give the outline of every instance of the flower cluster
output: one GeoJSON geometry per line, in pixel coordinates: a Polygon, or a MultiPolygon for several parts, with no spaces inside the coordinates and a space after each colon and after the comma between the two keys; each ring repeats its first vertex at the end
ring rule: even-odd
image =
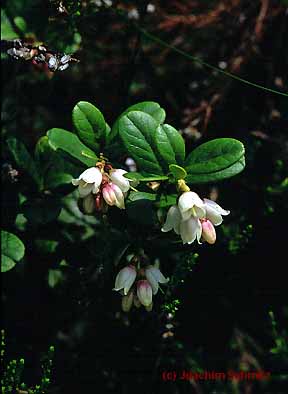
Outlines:
{"type": "Polygon", "coordinates": [[[83,204],[82,204],[84,212],[91,215],[95,210],[105,212],[109,206],[116,206],[121,209],[125,209],[125,205],[124,200],[130,187],[130,183],[128,179],[123,176],[127,171],[120,169],[113,169],[111,165],[107,165],[100,162],[95,165],[97,166],[86,169],[77,179],[72,179],[72,183],[74,186],[78,186],[79,195],[83,200],[83,204]]]}
{"type": "Polygon", "coordinates": [[[122,294],[122,308],[124,312],[128,312],[131,308],[133,304],[137,307],[144,306],[147,311],[151,311],[153,306],[152,296],[157,294],[159,287],[159,283],[164,284],[170,280],[164,277],[159,268],[154,265],[149,265],[145,268],[142,268],[137,270],[135,266],[131,264],[121,269],[117,275],[115,282],[115,286],[113,290],[118,291],[122,294]]]}
{"type": "Polygon", "coordinates": [[[197,239],[199,244],[201,239],[211,244],[214,244],[216,240],[216,234],[214,226],[220,225],[223,221],[222,216],[228,215],[230,212],[223,209],[214,201],[207,199],[202,200],[195,192],[190,191],[186,191],[179,196],[178,205],[172,205],[168,211],[166,220],[161,230],[167,232],[173,229],[178,236],[180,234],[183,244],[191,244],[197,239]]]}

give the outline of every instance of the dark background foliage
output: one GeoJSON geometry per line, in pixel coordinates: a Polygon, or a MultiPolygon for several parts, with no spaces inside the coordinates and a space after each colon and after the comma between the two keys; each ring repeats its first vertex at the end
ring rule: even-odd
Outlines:
{"type": "MultiPolygon", "coordinates": [[[[81,62],[73,64],[65,71],[52,73],[46,68],[2,54],[2,119],[3,123],[2,176],[3,188],[2,207],[3,229],[17,234],[26,246],[25,259],[3,276],[4,327],[6,334],[6,357],[25,357],[25,381],[32,385],[40,378],[40,357],[52,343],[56,349],[50,393],[130,393],[136,390],[141,393],[227,393],[284,393],[288,367],[287,348],[275,349],[275,339],[283,337],[288,314],[286,261],[287,223],[287,162],[288,98],[246,84],[214,71],[150,39],[139,31],[140,27],[189,54],[252,82],[287,93],[288,45],[287,1],[264,0],[252,2],[243,0],[171,1],[136,2],[130,1],[64,1],[13,0],[4,2],[2,12],[2,39],[20,38],[34,44],[40,41],[55,51],[71,53],[81,62]],[[143,248],[152,260],[159,257],[163,273],[174,278],[166,293],[158,295],[152,313],[136,310],[127,315],[120,311],[120,297],[111,291],[118,268],[113,263],[122,246],[121,229],[107,235],[96,221],[75,213],[75,199],[69,195],[61,200],[61,215],[43,222],[23,217],[23,199],[44,201],[44,208],[49,209],[46,197],[38,194],[28,174],[16,164],[6,143],[7,138],[13,136],[23,142],[32,156],[38,139],[51,127],[71,128],[71,110],[79,100],[89,101],[99,107],[110,125],[128,105],[144,100],[157,101],[167,112],[167,121],[179,129],[186,141],[187,150],[210,139],[227,136],[239,139],[245,144],[247,163],[244,173],[218,184],[195,188],[202,193],[217,193],[220,203],[232,213],[218,231],[218,242],[213,246],[168,247],[166,242],[144,242],[143,248]],[[211,381],[192,384],[186,381],[164,382],[161,376],[162,371],[201,370],[207,371],[252,370],[262,369],[271,372],[272,377],[267,383],[246,381],[235,384],[211,381]],[[274,311],[279,333],[273,333],[269,311],[274,311]],[[11,175],[11,168],[17,170],[16,178],[11,175]]],[[[139,231],[146,235],[148,229],[143,225],[139,231]]],[[[119,160],[123,163],[125,156],[120,150],[119,160]]]]}

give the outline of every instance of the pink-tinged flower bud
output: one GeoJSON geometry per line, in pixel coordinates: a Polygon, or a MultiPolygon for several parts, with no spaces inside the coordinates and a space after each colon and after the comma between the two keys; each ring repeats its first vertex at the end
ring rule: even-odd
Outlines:
{"type": "Polygon", "coordinates": [[[120,270],[116,278],[115,282],[115,286],[113,290],[118,291],[122,289],[124,289],[124,295],[127,295],[129,291],[135,280],[137,273],[135,267],[131,265],[129,265],[120,270]]]}
{"type": "Polygon", "coordinates": [[[134,295],[133,296],[133,291],[132,291],[128,293],[128,295],[123,296],[121,301],[122,309],[125,312],[129,312],[131,308],[133,303],[133,299],[134,295]]]}
{"type": "Polygon", "coordinates": [[[129,180],[123,176],[123,175],[127,173],[128,172],[122,169],[115,169],[110,172],[110,178],[112,182],[120,188],[122,192],[126,192],[129,190],[130,186],[129,180]]]}
{"type": "Polygon", "coordinates": [[[210,244],[214,244],[216,240],[216,232],[214,227],[212,223],[207,219],[205,219],[201,221],[202,231],[202,238],[210,244]]]}
{"type": "Polygon", "coordinates": [[[139,280],[137,283],[137,295],[141,304],[147,307],[152,304],[152,288],[148,281],[146,280],[139,280]]]}
{"type": "Polygon", "coordinates": [[[125,209],[124,199],[124,195],[121,189],[116,185],[112,183],[108,183],[106,184],[105,184],[102,190],[103,197],[107,204],[111,206],[115,205],[119,208],[121,209],[125,209]]]}

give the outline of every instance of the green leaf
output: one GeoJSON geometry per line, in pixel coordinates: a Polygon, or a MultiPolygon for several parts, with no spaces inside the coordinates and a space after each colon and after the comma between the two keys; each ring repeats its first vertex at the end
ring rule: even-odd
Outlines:
{"type": "Polygon", "coordinates": [[[175,128],[167,124],[157,126],[155,137],[156,145],[161,156],[167,164],[175,164],[179,163],[182,164],[185,158],[185,146],[183,138],[175,128]]]}
{"type": "Polygon", "coordinates": [[[52,157],[53,157],[54,151],[49,142],[47,135],[46,136],[42,136],[38,141],[35,147],[35,157],[38,162],[42,165],[46,163],[51,161],[52,157]]]}
{"type": "Polygon", "coordinates": [[[53,168],[52,170],[48,172],[47,176],[45,178],[45,188],[53,190],[61,186],[66,185],[71,185],[72,175],[70,174],[58,172],[53,171],[53,168]]]}
{"type": "Polygon", "coordinates": [[[158,124],[162,124],[164,122],[166,115],[164,109],[162,109],[158,103],[150,101],[145,101],[147,102],[141,102],[133,105],[128,108],[125,112],[125,114],[132,111],[141,111],[146,113],[152,116],[158,124]]]}
{"type": "Polygon", "coordinates": [[[42,184],[42,176],[39,171],[35,163],[35,162],[27,150],[24,144],[17,139],[15,138],[9,138],[7,141],[8,146],[13,156],[16,163],[19,167],[21,169],[22,169],[28,173],[38,186],[40,188],[42,184]]]}
{"type": "Polygon", "coordinates": [[[1,246],[2,244],[1,253],[1,272],[6,272],[13,268],[17,264],[15,263],[19,261],[23,258],[25,251],[25,247],[22,241],[15,235],[11,233],[1,230],[1,246]]]}
{"type": "Polygon", "coordinates": [[[185,179],[187,175],[187,173],[185,169],[177,165],[173,164],[169,165],[169,167],[170,172],[173,174],[173,175],[176,180],[185,179]]]}
{"type": "Polygon", "coordinates": [[[231,166],[243,157],[245,151],[243,144],[239,141],[235,139],[229,138],[219,138],[205,143],[193,150],[187,158],[185,162],[185,168],[187,172],[194,175],[197,174],[206,174],[223,170],[231,166]]]}
{"type": "Polygon", "coordinates": [[[140,111],[148,114],[153,117],[157,124],[158,125],[162,124],[164,122],[166,115],[164,109],[162,109],[158,103],[150,101],[145,101],[147,102],[141,102],[133,105],[127,108],[117,119],[112,128],[109,138],[110,142],[118,133],[119,135],[119,120],[125,115],[132,111],[140,111]]]}
{"type": "Polygon", "coordinates": [[[38,251],[39,249],[40,253],[48,254],[51,254],[55,252],[57,247],[59,243],[58,241],[45,239],[36,239],[35,241],[35,245],[38,251]]]}
{"type": "Polygon", "coordinates": [[[243,155],[237,162],[233,164],[229,167],[219,171],[207,173],[205,174],[199,174],[189,173],[186,178],[185,181],[189,184],[196,183],[200,183],[217,182],[224,179],[229,178],[236,175],[242,171],[245,167],[245,158],[243,155]]]}
{"type": "Polygon", "coordinates": [[[131,180],[137,180],[140,182],[148,182],[165,180],[169,179],[168,176],[162,175],[150,175],[152,174],[147,175],[136,172],[131,172],[124,174],[124,178],[125,177],[131,180]]]}
{"type": "Polygon", "coordinates": [[[14,27],[12,27],[11,23],[7,17],[6,13],[2,7],[1,12],[1,39],[4,40],[11,40],[16,38],[19,37],[17,33],[14,31],[14,27]]]}
{"type": "Polygon", "coordinates": [[[157,198],[157,194],[153,193],[141,192],[130,192],[129,196],[129,200],[132,201],[136,201],[144,199],[146,200],[155,201],[157,198]]]}
{"type": "Polygon", "coordinates": [[[157,201],[155,205],[160,208],[166,207],[170,207],[171,205],[175,205],[177,201],[178,195],[176,194],[166,195],[168,194],[162,194],[159,201],[157,201]]]}
{"type": "Polygon", "coordinates": [[[119,121],[119,128],[120,136],[125,146],[127,151],[135,160],[140,170],[154,174],[162,174],[163,172],[152,148],[153,144],[153,135],[157,127],[157,122],[149,115],[143,112],[137,111],[133,111],[121,117],[119,121]]]}
{"type": "Polygon", "coordinates": [[[111,128],[108,124],[107,122],[106,124],[105,133],[105,137],[106,141],[107,141],[111,132],[111,128]]]}
{"type": "Polygon", "coordinates": [[[94,152],[82,143],[76,135],[66,130],[57,128],[53,128],[47,132],[48,139],[50,144],[54,150],[60,149],[68,154],[72,157],[78,160],[84,164],[89,167],[95,166],[98,159],[94,152]]]}
{"type": "Polygon", "coordinates": [[[98,151],[99,149],[99,141],[105,136],[106,130],[106,123],[104,118],[100,110],[90,103],[85,101],[81,101],[73,108],[72,115],[72,119],[78,135],[80,139],[92,149],[98,151]]]}
{"type": "Polygon", "coordinates": [[[48,272],[48,283],[49,287],[53,288],[60,284],[63,281],[64,277],[63,273],[61,270],[57,269],[50,269],[48,272]]]}

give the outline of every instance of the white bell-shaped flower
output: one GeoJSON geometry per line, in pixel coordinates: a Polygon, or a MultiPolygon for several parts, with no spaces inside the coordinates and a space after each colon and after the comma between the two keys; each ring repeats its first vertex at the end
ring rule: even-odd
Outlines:
{"type": "Polygon", "coordinates": [[[92,167],[87,169],[76,179],[72,179],[72,183],[74,186],[78,186],[79,194],[81,198],[83,198],[90,194],[91,192],[95,194],[98,192],[102,181],[102,174],[100,170],[96,167],[92,167]]]}
{"type": "Polygon", "coordinates": [[[166,284],[169,280],[169,278],[165,278],[164,276],[159,269],[152,265],[149,265],[145,270],[145,274],[146,278],[150,284],[152,288],[153,295],[155,295],[158,291],[159,287],[159,283],[164,284],[166,284]]]}
{"type": "Polygon", "coordinates": [[[187,220],[182,220],[180,226],[180,234],[184,245],[185,244],[190,244],[194,242],[197,238],[198,243],[200,243],[201,236],[202,232],[202,228],[201,223],[199,219],[193,216],[192,216],[187,220]]]}
{"type": "Polygon", "coordinates": [[[178,201],[178,206],[183,220],[187,220],[188,219],[192,216],[198,218],[204,218],[205,216],[205,209],[204,204],[200,197],[199,197],[197,193],[189,191],[188,192],[184,192],[180,197],[178,201]]]}
{"type": "Polygon", "coordinates": [[[116,277],[114,290],[117,291],[124,289],[124,295],[127,295],[136,278],[137,273],[135,268],[133,265],[129,265],[120,270],[116,277]]]}
{"type": "Polygon", "coordinates": [[[227,216],[230,212],[231,211],[225,210],[221,207],[215,202],[211,200],[204,198],[204,205],[206,213],[205,217],[212,222],[214,226],[217,226],[221,224],[223,220],[222,216],[227,216]]]}
{"type": "Polygon", "coordinates": [[[166,220],[161,230],[163,232],[167,232],[173,229],[175,232],[175,233],[179,235],[180,233],[181,214],[179,209],[177,205],[174,205],[170,207],[167,214],[166,220]]]}

